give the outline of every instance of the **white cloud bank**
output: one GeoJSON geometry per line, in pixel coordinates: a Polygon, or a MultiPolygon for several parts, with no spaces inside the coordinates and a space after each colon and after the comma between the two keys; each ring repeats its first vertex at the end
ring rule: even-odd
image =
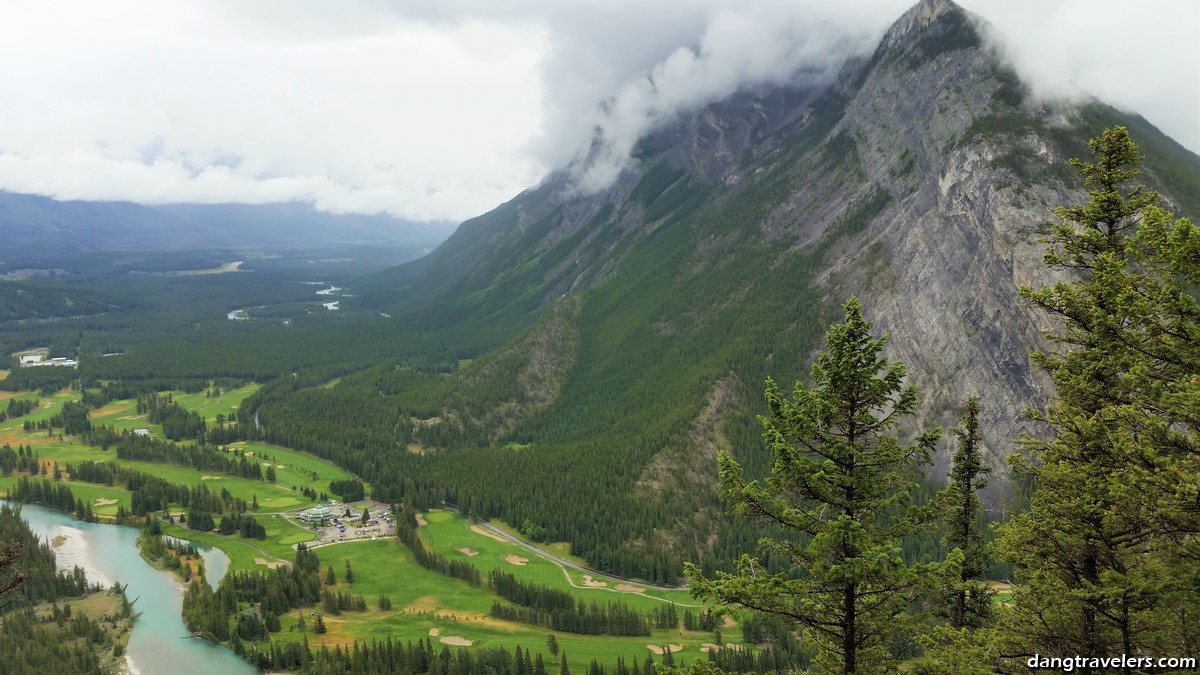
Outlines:
{"type": "MultiPolygon", "coordinates": [[[[694,109],[744,87],[826,76],[849,54],[865,50],[912,3],[908,0],[753,0],[570,1],[480,0],[322,2],[318,0],[213,0],[204,4],[151,0],[46,0],[6,7],[0,37],[0,189],[79,199],[124,199],[143,202],[306,201],[334,212],[388,213],[417,220],[460,219],[485,211],[585,153],[598,130],[605,145],[582,179],[585,186],[602,185],[620,169],[637,137],[682,110],[694,109]]],[[[1116,105],[1139,112],[1193,150],[1200,150],[1200,69],[1187,32],[1200,23],[1200,4],[1184,0],[1137,3],[1114,0],[962,0],[965,7],[985,17],[1004,34],[1012,57],[1043,93],[1064,91],[1069,81],[1116,105]]]]}

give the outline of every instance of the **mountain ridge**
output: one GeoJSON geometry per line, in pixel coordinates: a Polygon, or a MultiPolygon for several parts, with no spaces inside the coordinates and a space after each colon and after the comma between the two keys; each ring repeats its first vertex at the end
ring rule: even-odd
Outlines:
{"type": "MultiPolygon", "coordinates": [[[[1018,285],[1047,283],[1038,233],[1059,205],[1081,203],[1087,196],[1066,159],[1087,154],[1086,139],[1117,122],[1141,127],[1148,158],[1147,182],[1181,205],[1193,204],[1200,185],[1200,160],[1141,121],[1096,102],[1082,105],[1037,100],[981,37],[976,19],[948,0],[925,0],[901,16],[871,55],[848,63],[829,87],[746,91],[666,125],[638,143],[635,161],[605,191],[581,195],[561,171],[488,214],[471,219],[427,258],[374,276],[356,291],[358,301],[392,313],[446,344],[439,388],[465,384],[470,368],[458,368],[453,359],[476,357],[522,340],[537,344],[538,317],[565,299],[581,306],[572,326],[580,338],[568,368],[555,371],[550,404],[495,421],[491,428],[414,427],[411,437],[430,453],[378,469],[456,503],[473,503],[472,513],[532,525],[549,538],[569,540],[588,561],[626,575],[668,580],[679,558],[712,561],[752,545],[755,532],[721,520],[712,452],[729,448],[753,475],[767,469],[755,418],[765,376],[787,383],[804,377],[825,326],[846,296],[857,293],[877,332],[889,332],[888,357],[904,360],[922,396],[921,423],[953,425],[968,394],[981,395],[981,424],[989,463],[1000,469],[1016,438],[1041,431],[1023,412],[1045,402],[1049,383],[1029,362],[1029,352],[1046,348],[1047,319],[1019,305],[1018,285]],[[605,529],[585,524],[604,511],[605,529]]],[[[329,397],[375,396],[415,409],[443,403],[422,397],[422,376],[404,370],[344,380],[329,397]]],[[[464,389],[462,407],[501,406],[511,393],[464,389]]],[[[314,413],[299,404],[282,403],[269,412],[272,425],[314,413]]],[[[994,511],[1004,510],[1010,496],[1008,481],[996,480],[986,498],[994,511]]],[[[422,409],[445,420],[455,419],[455,410],[422,409]]],[[[934,475],[948,464],[948,447],[942,448],[934,475]]]]}
{"type": "Polygon", "coordinates": [[[124,251],[262,247],[300,248],[347,243],[417,243],[434,247],[445,238],[446,223],[415,223],[386,216],[341,215],[321,212],[306,204],[176,204],[146,205],[124,201],[59,200],[38,195],[0,191],[0,226],[11,249],[23,253],[68,250],[124,251]]]}

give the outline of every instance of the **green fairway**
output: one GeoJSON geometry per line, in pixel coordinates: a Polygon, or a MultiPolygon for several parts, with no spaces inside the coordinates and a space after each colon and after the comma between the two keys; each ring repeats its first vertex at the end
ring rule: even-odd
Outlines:
{"type": "Polygon", "coordinates": [[[209,424],[216,420],[217,415],[222,415],[226,418],[234,417],[242,402],[259,389],[259,384],[249,384],[236,389],[222,391],[218,397],[209,397],[206,392],[191,393],[175,392],[167,392],[175,402],[185,409],[200,414],[209,424]]]}
{"type": "MultiPolygon", "coordinates": [[[[0,423],[0,444],[33,446],[42,462],[49,464],[57,463],[65,472],[66,464],[88,460],[100,462],[113,461],[179,485],[203,485],[218,494],[224,491],[251,504],[257,497],[259,513],[275,513],[294,510],[310,505],[311,501],[300,494],[299,489],[307,487],[319,492],[328,490],[329,481],[350,476],[330,463],[300,453],[263,444],[250,444],[259,452],[267,453],[279,477],[276,483],[272,483],[169,464],[118,459],[115,452],[84,444],[79,438],[40,430],[24,431],[23,422],[46,419],[60,411],[65,402],[79,399],[79,392],[64,390],[42,400],[42,406],[28,415],[0,423]]],[[[138,415],[134,400],[118,400],[91,412],[89,416],[94,425],[108,425],[118,429],[149,428],[152,434],[161,438],[161,425],[148,425],[145,415],[138,415]]],[[[226,406],[236,405],[253,391],[254,384],[230,392],[218,399],[207,399],[200,393],[190,403],[208,401],[226,406]]],[[[129,494],[121,488],[108,488],[95,495],[108,499],[119,495],[122,504],[129,506],[129,494]]],[[[89,494],[100,487],[82,483],[71,483],[73,490],[78,486],[89,494]]],[[[115,506],[97,508],[99,515],[115,515],[115,506]]],[[[285,537],[284,545],[289,546],[300,540],[294,532],[285,537]]],[[[18,393],[14,398],[36,398],[36,393],[18,393]]],[[[16,479],[11,478],[0,485],[11,485],[16,479]]],[[[312,534],[300,530],[300,535],[312,534]]]]}
{"type": "MultiPolygon", "coordinates": [[[[322,636],[311,633],[313,607],[304,611],[309,632],[296,631],[299,610],[282,617],[283,630],[274,637],[281,642],[308,640],[313,648],[323,645],[347,645],[356,640],[413,640],[431,637],[431,631],[436,631],[435,646],[445,645],[440,638],[457,636],[470,640],[473,646],[503,647],[511,651],[518,646],[546,653],[546,636],[553,631],[544,628],[494,619],[488,616],[494,597],[485,587],[477,587],[416,566],[410,553],[394,539],[340,544],[315,550],[322,563],[322,577],[327,566],[332,566],[338,579],[336,589],[363,596],[369,608],[366,612],[349,611],[323,617],[329,632],[322,636]],[[387,594],[394,604],[390,613],[378,610],[378,595],[387,594]],[[345,583],[345,562],[350,561],[354,574],[354,584],[345,583]]],[[[573,668],[582,669],[594,658],[610,668],[617,657],[636,658],[639,665],[648,653],[648,646],[680,645],[684,648],[675,654],[676,663],[707,657],[699,648],[713,639],[712,632],[669,630],[655,630],[650,637],[591,636],[555,633],[573,668]]],[[[725,641],[740,641],[740,630],[726,629],[725,641]]]]}
{"type": "Polygon", "coordinates": [[[60,412],[65,402],[79,399],[78,393],[67,390],[56,393],[49,397],[40,396],[35,392],[22,392],[8,397],[12,399],[40,399],[41,405],[29,414],[0,423],[0,430],[9,429],[21,429],[25,421],[37,422],[48,419],[60,412]]]}
{"type": "Polygon", "coordinates": [[[662,591],[628,583],[623,580],[597,574],[590,574],[561,566],[537,555],[528,549],[508,541],[501,541],[472,530],[469,522],[456,512],[436,511],[424,515],[428,524],[420,529],[423,540],[433,549],[444,555],[467,560],[486,575],[493,569],[500,569],[526,581],[534,582],[559,590],[567,591],[585,600],[598,602],[619,601],[642,611],[651,611],[662,606],[664,602],[673,602],[682,607],[703,607],[685,591],[662,591]],[[642,592],[627,592],[622,589],[641,588],[642,592]],[[476,555],[468,555],[459,549],[468,549],[476,555]]]}
{"type": "MultiPolygon", "coordinates": [[[[580,557],[571,554],[571,544],[568,542],[555,542],[553,543],[541,543],[537,545],[558,557],[581,566],[588,566],[587,561],[580,557]]],[[[493,519],[489,521],[490,525],[502,530],[523,541],[527,541],[523,534],[515,528],[510,526],[502,521],[493,519]]]]}
{"type": "MultiPolygon", "coordinates": [[[[61,482],[70,488],[75,498],[91,506],[94,514],[98,516],[111,518],[115,517],[118,504],[123,505],[127,510],[130,506],[130,493],[121,488],[74,481],[65,480],[61,482]]],[[[6,476],[0,476],[0,494],[12,489],[24,474],[13,474],[6,476]]]]}
{"type": "Polygon", "coordinates": [[[318,492],[329,492],[329,481],[350,479],[354,477],[334,464],[308,454],[269,444],[258,442],[239,442],[226,446],[231,449],[239,449],[251,456],[265,460],[269,459],[276,470],[276,483],[280,486],[301,488],[307,486],[318,492]]]}
{"type": "MultiPolygon", "coordinates": [[[[123,465],[153,476],[157,476],[175,484],[186,485],[203,485],[213,492],[219,494],[224,490],[235,498],[243,499],[250,505],[256,498],[258,503],[258,512],[276,512],[293,510],[306,505],[310,502],[298,493],[276,484],[213,472],[194,469],[171,464],[155,463],[140,461],[118,460],[123,465]]],[[[108,456],[115,458],[115,453],[109,452],[108,456]]]]}
{"type": "Polygon", "coordinates": [[[110,402],[101,408],[91,411],[89,418],[94,426],[109,426],[118,430],[122,430],[151,427],[148,421],[148,416],[144,413],[138,413],[136,401],[129,399],[110,402]]]}
{"type": "Polygon", "coordinates": [[[275,562],[277,557],[281,557],[287,562],[291,562],[295,555],[277,556],[267,552],[260,541],[243,538],[237,535],[225,536],[212,532],[197,532],[180,525],[163,522],[163,533],[179,539],[195,541],[219,548],[230,557],[230,571],[263,570],[268,568],[256,561],[275,562]]]}

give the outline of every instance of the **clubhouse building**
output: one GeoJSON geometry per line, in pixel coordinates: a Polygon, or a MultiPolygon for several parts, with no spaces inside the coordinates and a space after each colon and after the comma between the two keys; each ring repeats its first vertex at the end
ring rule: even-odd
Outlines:
{"type": "Polygon", "coordinates": [[[318,504],[298,514],[298,518],[302,521],[308,524],[319,524],[327,522],[333,518],[333,514],[332,507],[327,504],[318,504]]]}

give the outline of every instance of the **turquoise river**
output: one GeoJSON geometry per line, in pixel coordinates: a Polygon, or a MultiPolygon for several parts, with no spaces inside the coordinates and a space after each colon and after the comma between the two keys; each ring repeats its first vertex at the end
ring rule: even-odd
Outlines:
{"type": "MultiPolygon", "coordinates": [[[[230,651],[202,639],[192,637],[183,624],[181,616],[183,582],[172,574],[154,569],[141,558],[136,545],[138,529],[113,525],[84,523],[56,511],[31,505],[21,505],[22,514],[34,533],[49,541],[63,536],[55,550],[60,569],[70,569],[77,564],[85,570],[89,581],[109,585],[115,581],[127,586],[126,592],[140,616],[135,623],[127,650],[130,672],[139,675],[219,673],[223,675],[257,674],[256,669],[230,651]]],[[[228,568],[229,559],[221,550],[197,545],[203,558],[207,577],[214,585],[228,568]]]]}

